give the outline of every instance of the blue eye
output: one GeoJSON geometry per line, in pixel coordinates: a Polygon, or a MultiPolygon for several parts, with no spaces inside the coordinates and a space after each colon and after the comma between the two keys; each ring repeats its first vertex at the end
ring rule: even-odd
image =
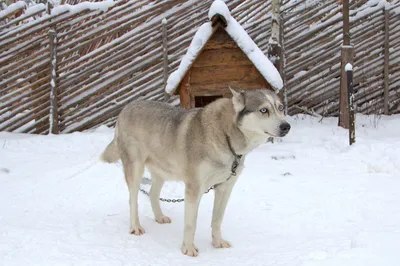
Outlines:
{"type": "Polygon", "coordinates": [[[279,108],[280,111],[283,111],[284,110],[284,106],[282,105],[280,105],[279,108]]]}
{"type": "Polygon", "coordinates": [[[264,114],[268,113],[268,109],[267,108],[263,108],[259,110],[261,111],[260,112],[264,114]]]}

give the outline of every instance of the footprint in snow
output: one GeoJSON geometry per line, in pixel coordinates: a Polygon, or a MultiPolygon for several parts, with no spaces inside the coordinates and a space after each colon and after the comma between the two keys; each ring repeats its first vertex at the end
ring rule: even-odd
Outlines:
{"type": "Polygon", "coordinates": [[[6,174],[10,173],[10,170],[7,168],[0,168],[0,173],[5,173],[6,174]]]}

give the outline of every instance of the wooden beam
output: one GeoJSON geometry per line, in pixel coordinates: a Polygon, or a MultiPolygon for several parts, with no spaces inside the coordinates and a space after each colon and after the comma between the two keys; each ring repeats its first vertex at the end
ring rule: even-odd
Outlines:
{"type": "Polygon", "coordinates": [[[191,108],[190,95],[189,89],[190,85],[190,69],[185,75],[179,86],[180,86],[179,90],[180,96],[180,105],[182,108],[189,109],[191,108]]]}
{"type": "Polygon", "coordinates": [[[385,115],[389,115],[389,82],[390,84],[389,75],[389,10],[384,10],[385,23],[385,27],[384,34],[385,32],[384,49],[384,113],[385,115]]]}

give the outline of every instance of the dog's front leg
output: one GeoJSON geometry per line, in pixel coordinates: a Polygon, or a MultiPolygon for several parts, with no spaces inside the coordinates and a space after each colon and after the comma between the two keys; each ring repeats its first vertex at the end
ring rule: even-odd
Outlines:
{"type": "Polygon", "coordinates": [[[237,177],[233,177],[225,182],[219,185],[215,189],[215,194],[213,211],[212,222],[211,224],[212,228],[212,243],[214,247],[219,248],[228,248],[232,245],[230,243],[222,238],[221,227],[224,215],[227,205],[229,199],[234,185],[236,183],[237,177]]]}
{"type": "Polygon", "coordinates": [[[202,194],[201,188],[198,184],[194,183],[186,183],[185,190],[185,200],[184,223],[184,237],[181,250],[185,255],[192,256],[198,256],[198,248],[194,244],[194,237],[196,229],[197,223],[197,218],[199,205],[202,194]]]}

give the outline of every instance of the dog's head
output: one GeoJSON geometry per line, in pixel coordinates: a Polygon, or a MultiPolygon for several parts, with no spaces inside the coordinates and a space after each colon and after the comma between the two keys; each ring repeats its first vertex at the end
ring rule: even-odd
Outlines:
{"type": "Polygon", "coordinates": [[[232,102],[236,113],[237,125],[243,130],[261,135],[265,135],[267,137],[284,137],[289,131],[291,127],[289,123],[285,120],[284,111],[284,107],[279,98],[274,92],[266,89],[243,91],[236,91],[231,88],[230,89],[233,95],[232,102]]]}

